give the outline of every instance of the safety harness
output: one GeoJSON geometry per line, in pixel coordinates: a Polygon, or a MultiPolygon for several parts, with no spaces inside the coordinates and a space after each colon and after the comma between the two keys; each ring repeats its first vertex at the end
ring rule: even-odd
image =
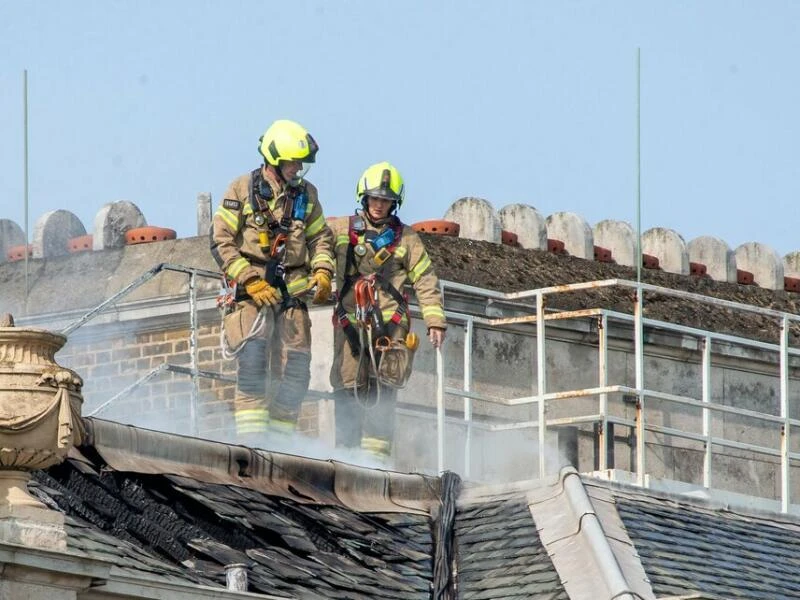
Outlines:
{"type": "MultiPolygon", "coordinates": [[[[251,172],[249,187],[249,200],[255,224],[258,228],[259,246],[266,259],[264,265],[264,280],[281,292],[281,304],[279,313],[295,307],[307,310],[305,303],[290,294],[285,281],[285,264],[286,246],[292,221],[296,220],[305,221],[307,198],[305,183],[298,187],[288,187],[282,196],[284,201],[284,211],[280,220],[276,219],[268,204],[273,196],[272,188],[262,175],[260,167],[251,172]]],[[[223,290],[217,300],[217,306],[225,311],[232,310],[236,302],[250,298],[244,290],[240,290],[235,281],[228,281],[223,276],[223,290]]],[[[225,341],[224,330],[221,330],[221,344],[224,358],[231,358],[237,355],[248,341],[263,331],[265,315],[262,309],[249,331],[235,348],[229,348],[225,341]]]]}
{"type": "Polygon", "coordinates": [[[396,329],[408,313],[407,297],[391,284],[387,272],[395,251],[401,241],[402,231],[402,224],[397,217],[392,217],[390,224],[379,233],[367,230],[363,217],[357,214],[350,217],[348,233],[349,240],[345,262],[344,280],[335,309],[335,315],[347,338],[353,357],[358,356],[363,349],[356,326],[370,329],[375,340],[385,344],[384,338],[391,340],[396,329]],[[380,266],[376,272],[366,276],[359,274],[355,256],[365,256],[367,243],[371,246],[375,252],[373,261],[380,266]],[[384,321],[382,312],[377,300],[377,290],[382,290],[395,300],[397,307],[388,321],[384,321]],[[350,320],[342,301],[353,289],[355,304],[355,326],[350,320]]]}
{"type": "MultiPolygon", "coordinates": [[[[361,372],[362,361],[368,356],[372,370],[376,377],[383,352],[400,342],[394,341],[393,335],[405,317],[409,318],[407,297],[392,284],[388,275],[389,267],[401,239],[403,223],[394,215],[388,226],[379,232],[367,229],[363,218],[359,213],[350,217],[348,232],[348,245],[345,262],[344,284],[337,295],[334,318],[345,334],[352,356],[359,359],[356,374],[361,372]],[[365,257],[367,244],[374,250],[373,261],[380,267],[371,275],[360,275],[355,256],[365,257]],[[388,293],[398,306],[389,319],[385,321],[378,300],[378,290],[388,293]],[[355,323],[351,322],[342,302],[352,289],[355,307],[355,323]]],[[[380,382],[375,402],[366,407],[375,407],[380,401],[380,382]]],[[[358,376],[353,385],[354,395],[358,401],[358,376]]]]}
{"type": "Polygon", "coordinates": [[[263,179],[260,168],[251,172],[249,195],[254,221],[258,228],[259,246],[266,259],[264,280],[281,291],[281,312],[296,306],[306,307],[303,303],[289,293],[285,281],[285,262],[286,246],[292,221],[304,221],[306,215],[307,195],[304,184],[299,187],[287,187],[283,195],[284,203],[283,215],[280,220],[276,219],[268,204],[273,195],[271,186],[263,179]]]}

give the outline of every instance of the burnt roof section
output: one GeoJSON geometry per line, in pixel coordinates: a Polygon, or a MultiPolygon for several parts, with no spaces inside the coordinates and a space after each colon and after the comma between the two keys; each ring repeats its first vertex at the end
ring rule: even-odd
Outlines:
{"type": "MultiPolygon", "coordinates": [[[[279,597],[363,599],[429,599],[438,580],[436,519],[444,479],[397,474],[269,453],[87,419],[88,442],[64,463],[33,474],[32,491],[47,504],[67,514],[68,553],[107,560],[133,576],[224,587],[226,564],[243,563],[249,567],[250,591],[279,597]]],[[[473,486],[462,489],[454,509],[455,577],[458,597],[466,600],[591,598],[618,590],[649,600],[665,597],[777,599],[800,598],[800,519],[784,515],[735,512],[706,501],[652,491],[580,476],[569,466],[553,479],[493,486],[473,486]]]]}
{"type": "Polygon", "coordinates": [[[568,596],[540,538],[524,496],[459,507],[456,514],[456,550],[458,558],[458,574],[459,598],[466,600],[487,600],[496,599],[519,600],[569,600],[568,596]]]}
{"type": "MultiPolygon", "coordinates": [[[[267,493],[243,480],[238,484],[224,482],[223,473],[201,479],[177,473],[177,463],[163,473],[120,471],[102,457],[108,447],[85,445],[64,463],[35,474],[31,490],[46,503],[63,511],[68,517],[68,552],[104,559],[131,570],[208,585],[225,586],[225,565],[241,562],[249,566],[249,591],[295,598],[346,598],[356,600],[371,598],[429,598],[433,573],[433,538],[431,517],[412,501],[405,512],[397,507],[397,494],[391,502],[371,501],[376,510],[367,512],[352,509],[329,489],[320,489],[320,500],[304,494],[267,493]]],[[[122,430],[141,436],[158,435],[162,444],[197,448],[196,443],[210,444],[207,454],[221,451],[220,444],[88,420],[95,441],[99,429],[122,430]]],[[[309,492],[324,479],[317,470],[326,472],[322,461],[292,457],[305,465],[307,478],[297,471],[288,475],[295,484],[286,487],[309,492]]],[[[369,479],[387,481],[385,472],[362,469],[359,475],[368,485],[362,486],[347,474],[355,496],[362,490],[370,497],[369,479]]],[[[430,496],[429,482],[418,477],[423,486],[411,493],[419,498],[430,496]]],[[[141,457],[144,472],[154,470],[154,458],[141,457]]],[[[272,470],[282,470],[279,459],[270,463],[272,470]]],[[[130,452],[132,462],[137,458],[133,447],[130,452]]]]}
{"type": "Polygon", "coordinates": [[[617,511],[640,557],[642,564],[657,597],[703,594],[699,597],[744,598],[752,600],[781,600],[800,597],[800,579],[797,574],[800,567],[800,521],[785,515],[761,515],[740,513],[706,503],[614,486],[612,490],[617,511]]]}
{"type": "MultiPolygon", "coordinates": [[[[421,234],[438,276],[444,280],[468,284],[475,287],[508,293],[573,283],[615,279],[636,280],[636,268],[482,241],[433,235],[421,234]]],[[[644,317],[646,317],[722,333],[733,334],[774,343],[778,341],[779,323],[774,319],[652,293],[645,293],[644,317]]],[[[642,282],[671,289],[681,290],[745,304],[791,313],[800,313],[800,294],[674,274],[658,270],[641,269],[642,282]]],[[[548,307],[563,309],[580,309],[590,307],[600,307],[632,314],[632,290],[621,288],[605,288],[548,296],[548,307]]],[[[791,337],[793,344],[800,344],[800,329],[793,327],[791,337]]]]}

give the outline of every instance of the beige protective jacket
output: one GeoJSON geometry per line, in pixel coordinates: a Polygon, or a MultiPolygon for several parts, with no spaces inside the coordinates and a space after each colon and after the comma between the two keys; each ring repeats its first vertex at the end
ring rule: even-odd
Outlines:
{"type": "MultiPolygon", "coordinates": [[[[385,272],[391,285],[402,294],[406,282],[412,283],[424,321],[427,327],[447,328],[442,303],[438,280],[427,252],[417,233],[410,226],[402,225],[401,239],[387,265],[385,272]]],[[[342,290],[347,268],[347,254],[350,243],[349,231],[350,221],[349,217],[341,217],[330,220],[330,225],[335,237],[336,275],[337,290],[342,290]]],[[[354,255],[358,275],[369,275],[381,268],[374,262],[375,252],[370,244],[365,242],[366,232],[359,237],[359,243],[365,246],[366,253],[362,256],[354,255]]],[[[378,290],[378,303],[385,323],[391,318],[398,305],[394,298],[382,290],[378,290]]],[[[354,294],[352,287],[342,300],[351,322],[355,322],[355,311],[354,294]]],[[[367,218],[363,218],[365,230],[380,233],[383,229],[372,224],[367,218]]],[[[407,318],[404,318],[403,327],[408,330],[407,318]]]]}
{"type": "MultiPolygon", "coordinates": [[[[227,277],[241,285],[255,277],[263,278],[265,273],[264,266],[271,258],[263,252],[259,240],[259,232],[264,228],[256,223],[256,218],[250,198],[251,172],[239,177],[230,184],[219,207],[213,216],[211,232],[211,253],[227,277]]],[[[303,294],[307,290],[309,273],[321,268],[334,273],[333,235],[327,224],[318,198],[317,189],[307,180],[304,184],[306,197],[305,215],[303,220],[292,220],[286,242],[283,264],[285,268],[284,280],[290,295],[295,296],[303,294]]],[[[267,203],[275,221],[280,221],[286,211],[291,210],[291,202],[287,202],[288,194],[293,193],[291,189],[280,184],[269,171],[262,169],[262,174],[272,190],[272,199],[267,203]]]]}

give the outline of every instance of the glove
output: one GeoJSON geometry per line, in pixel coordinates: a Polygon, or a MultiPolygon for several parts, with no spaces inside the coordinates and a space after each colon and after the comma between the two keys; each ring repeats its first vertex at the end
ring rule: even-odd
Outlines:
{"type": "Polygon", "coordinates": [[[330,299],[332,290],[331,279],[331,275],[326,269],[317,269],[310,278],[309,283],[309,288],[316,286],[316,291],[313,298],[313,303],[318,304],[326,302],[330,299]]]}
{"type": "Polygon", "coordinates": [[[277,304],[280,300],[277,290],[262,279],[257,278],[245,283],[245,288],[247,292],[259,308],[267,304],[272,305],[277,304]]]}

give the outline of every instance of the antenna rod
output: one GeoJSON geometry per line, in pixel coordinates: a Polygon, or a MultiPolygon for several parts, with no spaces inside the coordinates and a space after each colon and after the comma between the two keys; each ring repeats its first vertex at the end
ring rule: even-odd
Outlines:
{"type": "Polygon", "coordinates": [[[28,93],[27,70],[26,68],[23,73],[23,115],[24,121],[23,125],[24,149],[23,167],[24,185],[24,215],[25,237],[24,255],[25,259],[25,285],[24,296],[25,300],[24,305],[25,309],[24,311],[27,316],[28,295],[29,285],[28,277],[29,271],[28,257],[29,238],[29,187],[28,164],[28,93]]]}
{"type": "Polygon", "coordinates": [[[637,283],[641,282],[642,257],[641,238],[641,128],[640,124],[641,108],[641,91],[640,58],[641,50],[637,47],[636,62],[636,169],[636,224],[637,228],[636,237],[636,263],[637,283]]]}

